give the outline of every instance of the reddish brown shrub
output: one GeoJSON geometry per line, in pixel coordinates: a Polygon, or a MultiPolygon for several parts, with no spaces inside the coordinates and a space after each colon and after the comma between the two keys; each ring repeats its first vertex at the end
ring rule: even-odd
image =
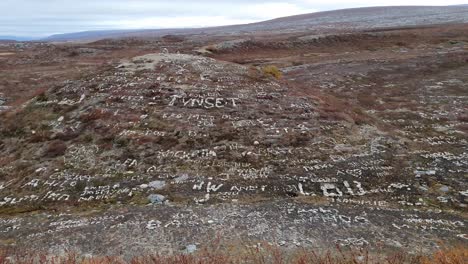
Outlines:
{"type": "Polygon", "coordinates": [[[67,148],[66,144],[63,141],[59,140],[54,140],[47,145],[44,152],[44,156],[50,158],[51,158],[64,155],[67,148]]]}
{"type": "Polygon", "coordinates": [[[80,121],[84,123],[87,123],[96,120],[98,120],[110,117],[112,113],[108,112],[107,112],[101,109],[93,109],[93,110],[80,116],[80,121]]]}

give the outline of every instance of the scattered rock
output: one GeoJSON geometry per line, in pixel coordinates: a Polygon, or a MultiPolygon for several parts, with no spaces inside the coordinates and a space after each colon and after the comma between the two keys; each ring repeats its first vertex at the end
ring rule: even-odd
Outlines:
{"type": "Polygon", "coordinates": [[[161,181],[158,180],[154,181],[153,181],[148,184],[148,186],[154,189],[159,190],[164,188],[166,184],[165,181],[161,181]]]}
{"type": "Polygon", "coordinates": [[[189,176],[187,174],[183,174],[185,175],[182,175],[174,179],[175,184],[176,183],[180,183],[185,181],[189,179],[189,176]]]}
{"type": "Polygon", "coordinates": [[[148,196],[148,200],[153,204],[162,204],[165,200],[166,202],[166,197],[162,195],[158,194],[151,194],[148,196]]]}
{"type": "Polygon", "coordinates": [[[449,198],[444,196],[441,196],[437,197],[438,201],[442,203],[448,203],[449,199],[449,198]]]}
{"type": "Polygon", "coordinates": [[[449,187],[445,185],[443,185],[438,189],[442,192],[445,193],[449,192],[449,187]]]}
{"type": "Polygon", "coordinates": [[[193,244],[189,245],[187,245],[185,251],[186,253],[190,254],[194,253],[197,249],[197,246],[193,244]]]}

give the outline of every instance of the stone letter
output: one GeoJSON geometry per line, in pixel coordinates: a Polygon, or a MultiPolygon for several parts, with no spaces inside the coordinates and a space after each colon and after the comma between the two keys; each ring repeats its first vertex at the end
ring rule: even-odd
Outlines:
{"type": "Polygon", "coordinates": [[[214,107],[214,101],[213,103],[214,98],[212,97],[207,97],[205,100],[205,108],[209,109],[214,107]]]}
{"type": "Polygon", "coordinates": [[[170,96],[172,99],[169,104],[169,106],[174,106],[177,99],[181,98],[181,96],[177,95],[174,95],[170,96]]]}
{"type": "Polygon", "coordinates": [[[216,98],[216,106],[217,108],[221,108],[225,106],[224,105],[225,103],[223,98],[216,98]]]}
{"type": "Polygon", "coordinates": [[[337,188],[335,184],[327,183],[323,183],[320,188],[323,192],[323,194],[327,197],[338,197],[342,196],[342,192],[337,188]],[[328,192],[332,190],[336,190],[336,193],[328,192]]]}

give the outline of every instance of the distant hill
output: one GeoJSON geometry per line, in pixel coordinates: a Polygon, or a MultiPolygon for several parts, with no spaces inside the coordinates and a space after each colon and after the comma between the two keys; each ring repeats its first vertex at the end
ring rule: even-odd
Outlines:
{"type": "Polygon", "coordinates": [[[163,34],[171,32],[177,31],[177,29],[144,29],[140,30],[107,30],[91,31],[87,31],[72,33],[59,34],[53,35],[42,40],[53,41],[61,41],[76,40],[91,39],[112,38],[116,38],[123,37],[127,35],[140,34],[159,34],[157,33],[163,34]]]}
{"type": "Polygon", "coordinates": [[[393,7],[373,7],[346,9],[313,13],[279,18],[250,25],[250,30],[264,31],[279,30],[308,30],[312,29],[317,30],[326,30],[328,31],[337,30],[394,27],[451,23],[468,23],[468,7],[461,7],[447,6],[443,7],[425,6],[395,6],[393,7]]]}
{"type": "Polygon", "coordinates": [[[36,39],[32,37],[23,37],[7,35],[6,36],[2,35],[0,35],[0,40],[15,41],[28,41],[36,39]]]}
{"type": "Polygon", "coordinates": [[[267,21],[249,24],[217,27],[196,29],[156,29],[132,30],[92,31],[66,34],[54,35],[43,40],[50,41],[72,41],[95,40],[106,38],[137,37],[157,37],[166,34],[206,34],[227,33],[236,34],[283,30],[287,32],[295,31],[316,30],[324,30],[328,31],[372,28],[383,27],[391,27],[453,23],[468,23],[468,6],[464,5],[460,6],[409,6],[355,8],[313,13],[279,18],[267,21]]]}

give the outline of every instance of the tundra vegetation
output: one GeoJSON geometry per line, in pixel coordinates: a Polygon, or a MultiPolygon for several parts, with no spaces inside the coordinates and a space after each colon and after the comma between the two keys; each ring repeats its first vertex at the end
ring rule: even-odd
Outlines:
{"type": "MultiPolygon", "coordinates": [[[[225,32],[155,36],[143,36],[70,43],[26,42],[0,42],[0,63],[0,244],[4,263],[363,263],[466,263],[467,234],[468,108],[468,25],[463,23],[423,26],[395,27],[388,12],[370,26],[345,23],[304,26],[290,21],[301,17],[269,22],[278,26],[275,30],[258,32],[236,31],[228,27],[225,32]]],[[[450,22],[444,8],[429,18],[450,22]]],[[[337,19],[345,19],[342,12],[328,14],[337,19]]],[[[465,19],[457,6],[456,18],[465,19]]],[[[404,17],[404,8],[397,8],[399,17],[404,17]]]]}

